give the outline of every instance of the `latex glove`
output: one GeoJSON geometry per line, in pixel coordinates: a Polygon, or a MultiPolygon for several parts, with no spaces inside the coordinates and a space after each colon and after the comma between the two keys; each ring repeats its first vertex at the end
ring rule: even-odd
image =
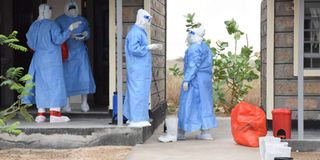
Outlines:
{"type": "Polygon", "coordinates": [[[83,38],[87,38],[89,33],[87,31],[83,31],[85,32],[82,32],[83,38]]]}
{"type": "Polygon", "coordinates": [[[188,90],[188,84],[189,86],[188,82],[184,82],[183,85],[183,90],[186,91],[188,90]]]}
{"type": "Polygon", "coordinates": [[[150,44],[149,46],[148,44],[148,49],[151,50],[162,50],[163,46],[162,44],[150,44]]]}
{"type": "Polygon", "coordinates": [[[84,31],[84,32],[76,34],[72,34],[71,37],[76,40],[83,40],[88,36],[88,32],[86,31],[84,31]]]}
{"type": "Polygon", "coordinates": [[[72,31],[78,28],[82,22],[80,21],[78,21],[73,23],[69,26],[68,30],[69,29],[71,31],[72,31]]]}

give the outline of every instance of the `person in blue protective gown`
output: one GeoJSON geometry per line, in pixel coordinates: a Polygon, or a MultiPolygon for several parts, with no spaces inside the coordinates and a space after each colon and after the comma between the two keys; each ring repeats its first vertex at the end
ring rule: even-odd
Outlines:
{"type": "Polygon", "coordinates": [[[71,36],[73,30],[79,27],[81,23],[79,21],[71,24],[67,29],[63,30],[53,21],[50,19],[52,15],[52,10],[50,6],[46,4],[41,4],[39,7],[39,17],[30,27],[26,35],[28,45],[34,52],[28,73],[33,77],[33,83],[35,83],[35,87],[31,91],[33,95],[23,97],[22,103],[27,104],[36,104],[38,110],[38,114],[34,120],[39,123],[46,121],[45,112],[46,107],[50,109],[50,122],[53,123],[71,121],[67,116],[61,116],[61,106],[65,106],[67,100],[63,70],[61,51],[60,45],[71,36]]]}
{"type": "Polygon", "coordinates": [[[126,37],[125,44],[126,67],[127,71],[127,77],[125,98],[124,107],[124,115],[128,118],[129,127],[139,127],[152,126],[149,122],[149,117],[148,113],[149,105],[149,100],[150,88],[152,77],[152,56],[150,52],[152,50],[162,50],[162,44],[149,44],[147,36],[146,30],[149,26],[152,18],[148,12],[140,8],[137,13],[136,22],[131,28],[129,32],[126,37]]]}
{"type": "MultiPolygon", "coordinates": [[[[68,52],[68,57],[63,64],[64,68],[64,72],[67,94],[68,97],[81,95],[81,110],[86,113],[90,108],[87,101],[87,95],[90,94],[95,93],[96,87],[93,76],[88,55],[87,45],[86,47],[85,41],[89,39],[90,35],[90,31],[89,26],[87,20],[83,17],[79,15],[79,9],[77,4],[72,0],[66,3],[64,10],[64,14],[60,16],[55,20],[58,25],[63,29],[67,29],[69,25],[77,21],[81,21],[82,23],[79,28],[75,29],[71,37],[67,40],[68,52]]],[[[67,112],[71,112],[71,108],[69,102],[69,97],[67,104],[63,109],[67,112]]]]}
{"type": "Polygon", "coordinates": [[[209,132],[209,128],[215,128],[217,125],[216,119],[213,110],[212,80],[212,62],[213,60],[211,51],[207,44],[203,41],[203,37],[206,31],[202,28],[196,28],[189,31],[187,39],[188,44],[188,48],[185,53],[184,62],[184,77],[180,97],[178,116],[178,140],[182,140],[185,139],[185,132],[191,132],[201,130],[201,134],[196,136],[197,139],[201,139],[212,140],[212,136],[209,132]]]}

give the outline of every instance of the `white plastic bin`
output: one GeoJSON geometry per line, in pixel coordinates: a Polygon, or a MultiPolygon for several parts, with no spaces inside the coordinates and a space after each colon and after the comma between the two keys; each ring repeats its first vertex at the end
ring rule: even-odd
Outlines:
{"type": "Polygon", "coordinates": [[[273,143],[281,143],[281,139],[279,138],[278,138],[271,136],[268,136],[264,137],[259,137],[259,144],[260,154],[261,160],[265,160],[266,144],[266,142],[273,143]]]}

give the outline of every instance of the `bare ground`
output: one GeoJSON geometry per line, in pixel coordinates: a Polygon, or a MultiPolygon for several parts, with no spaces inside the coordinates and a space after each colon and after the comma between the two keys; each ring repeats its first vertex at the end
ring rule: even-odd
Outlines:
{"type": "Polygon", "coordinates": [[[79,148],[77,149],[61,149],[63,150],[51,149],[42,150],[40,149],[16,149],[0,150],[0,154],[1,160],[124,160],[128,153],[131,151],[132,147],[114,146],[104,146],[102,147],[79,148]]]}
{"type": "Polygon", "coordinates": [[[320,152],[294,152],[293,151],[292,156],[294,159],[295,160],[320,160],[320,152]]]}

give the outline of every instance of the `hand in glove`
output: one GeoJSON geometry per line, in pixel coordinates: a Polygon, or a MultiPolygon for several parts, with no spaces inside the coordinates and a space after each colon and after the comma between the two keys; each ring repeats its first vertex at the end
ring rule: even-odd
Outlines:
{"type": "Polygon", "coordinates": [[[184,82],[183,85],[183,90],[186,91],[188,90],[188,84],[189,86],[188,82],[184,82]]]}
{"type": "Polygon", "coordinates": [[[87,38],[88,37],[88,33],[89,32],[85,31],[83,33],[82,31],[83,38],[87,38]]]}
{"type": "Polygon", "coordinates": [[[76,40],[83,40],[88,36],[88,32],[86,31],[83,32],[79,34],[72,34],[72,38],[76,40]]]}
{"type": "Polygon", "coordinates": [[[69,29],[71,31],[72,31],[78,28],[82,22],[80,21],[78,21],[73,23],[69,26],[68,30],[69,29]]]}
{"type": "Polygon", "coordinates": [[[148,44],[148,49],[151,50],[162,50],[163,46],[162,44],[150,44],[149,46],[148,44]]]}

